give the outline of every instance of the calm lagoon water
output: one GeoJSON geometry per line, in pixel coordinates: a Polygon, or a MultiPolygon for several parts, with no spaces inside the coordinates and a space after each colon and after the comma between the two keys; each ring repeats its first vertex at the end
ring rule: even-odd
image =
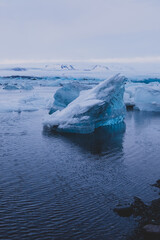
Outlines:
{"type": "Polygon", "coordinates": [[[95,239],[117,240],[124,239],[133,231],[137,223],[132,217],[128,218],[121,218],[112,211],[119,204],[124,205],[133,201],[134,196],[140,197],[144,202],[148,203],[153,199],[158,197],[158,190],[151,186],[160,176],[160,114],[148,112],[129,111],[126,116],[125,123],[111,128],[98,129],[95,133],[87,136],[67,134],[56,134],[43,127],[42,122],[42,117],[47,113],[41,109],[41,111],[16,113],[17,112],[4,113],[0,113],[0,239],[16,240],[41,239],[45,240],[78,239],[88,240],[95,239]]]}

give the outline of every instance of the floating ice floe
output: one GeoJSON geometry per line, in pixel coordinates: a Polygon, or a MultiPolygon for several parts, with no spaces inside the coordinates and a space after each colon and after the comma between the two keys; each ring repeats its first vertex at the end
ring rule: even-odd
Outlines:
{"type": "Polygon", "coordinates": [[[52,128],[57,131],[62,132],[71,132],[76,133],[87,134],[93,132],[97,128],[103,126],[116,124],[123,121],[125,116],[125,105],[123,99],[124,90],[124,86],[126,78],[118,74],[113,77],[102,82],[95,87],[89,90],[81,91],[80,95],[65,108],[60,111],[59,109],[51,115],[48,116],[48,118],[44,124],[52,128]]]}
{"type": "Polygon", "coordinates": [[[126,84],[125,89],[124,97],[124,101],[127,107],[131,107],[131,106],[136,109],[143,111],[149,111],[160,112],[160,84],[157,80],[157,82],[152,82],[146,83],[146,79],[145,82],[141,81],[142,82],[131,82],[126,84]]]}
{"type": "Polygon", "coordinates": [[[160,112],[160,84],[157,84],[157,87],[156,85],[152,86],[145,86],[137,88],[135,94],[135,105],[139,110],[144,111],[149,111],[160,112]]]}

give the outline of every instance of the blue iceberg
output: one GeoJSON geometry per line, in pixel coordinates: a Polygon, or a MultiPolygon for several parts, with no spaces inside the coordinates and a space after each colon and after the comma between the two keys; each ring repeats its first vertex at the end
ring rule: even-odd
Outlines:
{"type": "Polygon", "coordinates": [[[76,82],[71,82],[73,83],[68,83],[66,84],[62,87],[57,90],[54,96],[54,102],[52,107],[49,112],[49,114],[51,114],[56,111],[58,110],[62,110],[64,108],[70,103],[74,100],[79,96],[81,91],[83,90],[87,90],[91,88],[91,86],[86,85],[76,82]]]}
{"type": "Polygon", "coordinates": [[[113,125],[119,123],[123,121],[125,116],[125,110],[126,112],[124,101],[123,102],[124,88],[126,78],[118,74],[113,77],[102,82],[96,86],[91,89],[87,90],[81,91],[79,96],[65,107],[63,110],[58,110],[51,115],[49,115],[45,123],[46,126],[53,128],[53,130],[60,132],[68,132],[84,134],[92,133],[97,128],[102,126],[113,125]]]}

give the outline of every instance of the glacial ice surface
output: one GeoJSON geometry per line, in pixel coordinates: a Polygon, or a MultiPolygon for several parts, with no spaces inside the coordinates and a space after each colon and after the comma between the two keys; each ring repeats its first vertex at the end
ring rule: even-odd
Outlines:
{"type": "Polygon", "coordinates": [[[62,110],[58,110],[51,115],[48,116],[48,118],[44,124],[45,125],[52,128],[57,131],[62,132],[71,132],[76,133],[87,134],[93,132],[96,128],[107,125],[111,125],[116,124],[123,121],[125,114],[125,107],[123,99],[124,90],[124,86],[126,78],[118,74],[106,80],[91,89],[87,90],[81,91],[80,95],[63,109],[62,110]]]}

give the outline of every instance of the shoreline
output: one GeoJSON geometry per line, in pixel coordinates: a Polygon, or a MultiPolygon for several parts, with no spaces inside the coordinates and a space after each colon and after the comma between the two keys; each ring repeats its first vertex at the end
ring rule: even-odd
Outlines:
{"type": "MultiPolygon", "coordinates": [[[[160,197],[156,199],[152,200],[150,205],[145,204],[140,198],[136,197],[134,197],[134,201],[126,207],[120,207],[114,208],[114,212],[115,212],[121,217],[128,217],[133,216],[138,223],[138,225],[132,234],[128,237],[127,236],[127,240],[155,240],[159,240],[160,238],[160,197]]],[[[160,189],[160,179],[158,180],[157,180],[155,184],[151,184],[151,186],[155,187],[160,189]]],[[[160,196],[160,191],[159,194],[160,196]]]]}

